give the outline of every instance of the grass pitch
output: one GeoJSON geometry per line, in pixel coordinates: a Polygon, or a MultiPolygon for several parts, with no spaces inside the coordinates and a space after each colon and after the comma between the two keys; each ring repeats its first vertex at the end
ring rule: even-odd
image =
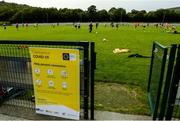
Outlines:
{"type": "MultiPolygon", "coordinates": [[[[76,30],[73,26],[68,25],[64,26],[64,24],[54,28],[50,26],[39,26],[37,29],[31,26],[27,28],[20,27],[18,32],[15,27],[7,27],[7,30],[3,30],[3,27],[0,31],[0,40],[31,40],[29,41],[36,40],[52,40],[59,41],[57,40],[80,41],[93,41],[96,43],[97,61],[97,66],[96,75],[95,79],[98,81],[102,81],[122,83],[137,85],[141,86],[142,88],[146,88],[149,69],[150,59],[144,58],[146,59],[138,58],[128,58],[129,55],[138,53],[147,56],[151,56],[151,50],[153,41],[157,41],[163,44],[168,45],[175,43],[180,43],[180,34],[175,34],[164,32],[159,28],[157,29],[153,26],[147,27],[144,31],[142,27],[135,29],[134,26],[120,26],[119,29],[113,29],[110,27],[99,26],[99,27],[96,31],[95,26],[92,33],[88,33],[88,26],[82,26],[80,30],[76,30]],[[130,53],[114,54],[113,51],[116,48],[125,48],[130,49],[130,53]],[[104,38],[107,41],[103,41],[104,38]]],[[[180,27],[178,27],[179,32],[180,31],[180,27]]]]}
{"type": "MultiPolygon", "coordinates": [[[[124,87],[117,90],[117,85],[112,84],[109,86],[104,83],[96,83],[96,109],[102,109],[120,112],[140,114],[149,114],[148,109],[146,97],[146,91],[148,80],[149,68],[150,62],[150,58],[127,58],[131,54],[136,54],[136,53],[147,56],[151,56],[151,50],[153,41],[157,41],[163,44],[168,46],[174,43],[180,43],[180,34],[173,34],[169,32],[165,32],[160,28],[156,28],[153,26],[146,27],[144,31],[142,27],[135,29],[134,26],[121,26],[117,29],[114,29],[109,26],[106,27],[100,24],[98,29],[93,28],[93,32],[89,34],[88,25],[83,25],[80,29],[76,29],[71,25],[61,25],[54,28],[51,26],[40,26],[37,28],[30,26],[28,28],[24,27],[20,27],[18,32],[14,26],[6,28],[6,30],[0,29],[0,40],[28,40],[32,41],[39,40],[50,40],[57,41],[61,40],[76,41],[94,41],[96,45],[97,59],[97,68],[95,78],[96,82],[105,82],[114,83],[125,84],[126,89],[124,87]],[[125,91],[122,95],[126,95],[128,97],[121,96],[116,93],[120,90],[133,90],[129,88],[131,86],[138,86],[139,91],[135,90],[134,94],[138,93],[135,98],[131,99],[133,95],[129,93],[129,91],[125,91]],[[131,51],[128,53],[114,54],[113,51],[116,48],[125,48],[131,51]],[[106,92],[105,97],[110,96],[108,100],[105,100],[101,94],[103,90],[106,92]],[[125,102],[129,104],[118,103],[117,104],[115,100],[119,102],[125,102]],[[108,91],[110,87],[115,91],[108,91]],[[117,99],[113,99],[113,95],[117,99]],[[132,104],[133,105],[137,104],[133,108],[132,104]],[[124,107],[125,104],[128,107],[124,107]],[[112,97],[110,95],[112,92],[112,97]],[[126,93],[128,92],[128,96],[126,93]],[[112,102],[112,104],[108,103],[112,102]]],[[[177,27],[177,30],[180,31],[180,27],[177,27]]]]}

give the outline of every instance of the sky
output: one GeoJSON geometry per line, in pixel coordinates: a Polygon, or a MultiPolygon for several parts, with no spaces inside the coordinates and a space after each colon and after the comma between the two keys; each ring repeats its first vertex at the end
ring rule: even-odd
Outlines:
{"type": "Polygon", "coordinates": [[[161,8],[165,8],[180,7],[180,0],[3,0],[6,2],[12,2],[16,3],[25,4],[36,7],[43,7],[47,8],[51,7],[62,8],[80,8],[84,10],[86,10],[90,5],[94,5],[96,6],[98,10],[104,9],[108,10],[113,7],[121,7],[126,9],[126,11],[130,11],[133,9],[140,10],[144,10],[148,11],[155,10],[161,8]]]}

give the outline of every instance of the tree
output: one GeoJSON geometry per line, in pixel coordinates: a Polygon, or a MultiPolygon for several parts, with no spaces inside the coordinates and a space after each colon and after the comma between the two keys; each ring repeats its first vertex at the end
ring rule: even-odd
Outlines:
{"type": "Polygon", "coordinates": [[[88,7],[88,12],[87,10],[88,13],[89,21],[96,21],[97,20],[96,16],[97,14],[97,10],[95,5],[90,5],[92,6],[88,7]]]}
{"type": "Polygon", "coordinates": [[[77,22],[81,22],[83,18],[82,19],[83,15],[82,17],[83,13],[83,10],[79,9],[73,9],[72,12],[72,16],[73,20],[71,21],[77,22]]]}
{"type": "Polygon", "coordinates": [[[117,8],[113,7],[107,12],[105,9],[101,10],[97,10],[95,5],[90,5],[92,6],[88,7],[87,11],[84,11],[80,9],[71,9],[65,8],[57,10],[56,8],[47,8],[33,7],[26,5],[20,5],[13,3],[0,2],[0,20],[2,24],[5,20],[7,22],[9,21],[13,23],[20,22],[18,23],[32,22],[30,23],[37,22],[77,22],[102,21],[107,21],[122,22],[126,21],[129,22],[179,22],[180,20],[180,12],[176,9],[159,9],[155,11],[146,12],[145,10],[136,10],[134,9],[130,12],[126,13],[126,10],[122,8],[117,8]]]}
{"type": "Polygon", "coordinates": [[[146,18],[144,17],[148,16],[146,14],[148,13],[144,10],[139,11],[134,9],[129,13],[127,14],[128,18],[129,21],[134,22],[146,22],[146,18]]]}
{"type": "Polygon", "coordinates": [[[99,11],[98,10],[97,15],[98,21],[102,22],[102,21],[106,22],[104,21],[109,21],[109,16],[108,12],[104,9],[99,11]]]}
{"type": "Polygon", "coordinates": [[[126,10],[122,8],[116,8],[114,7],[109,10],[110,19],[111,21],[122,22],[124,18],[125,21],[126,14],[126,10]]]}

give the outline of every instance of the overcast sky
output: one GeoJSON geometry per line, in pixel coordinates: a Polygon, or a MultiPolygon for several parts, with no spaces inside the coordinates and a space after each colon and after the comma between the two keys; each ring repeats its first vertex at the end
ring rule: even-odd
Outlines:
{"type": "Polygon", "coordinates": [[[180,0],[4,0],[7,2],[11,2],[25,4],[38,7],[48,7],[65,8],[80,8],[84,10],[85,10],[91,5],[96,5],[96,6],[98,10],[103,9],[109,10],[112,7],[120,7],[124,8],[128,11],[133,10],[131,9],[144,10],[148,10],[146,11],[155,10],[161,8],[167,8],[176,7],[180,7],[180,0]]]}

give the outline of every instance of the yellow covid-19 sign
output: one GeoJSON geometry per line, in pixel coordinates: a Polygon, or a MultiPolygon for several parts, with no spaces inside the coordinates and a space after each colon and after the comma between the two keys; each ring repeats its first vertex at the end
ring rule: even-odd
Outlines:
{"type": "Polygon", "coordinates": [[[70,49],[48,48],[40,48],[32,47],[30,49],[32,68],[33,80],[35,97],[36,107],[36,113],[54,116],[71,119],[75,119],[78,120],[80,116],[80,66],[79,59],[80,57],[79,50],[75,49],[70,49]]]}

